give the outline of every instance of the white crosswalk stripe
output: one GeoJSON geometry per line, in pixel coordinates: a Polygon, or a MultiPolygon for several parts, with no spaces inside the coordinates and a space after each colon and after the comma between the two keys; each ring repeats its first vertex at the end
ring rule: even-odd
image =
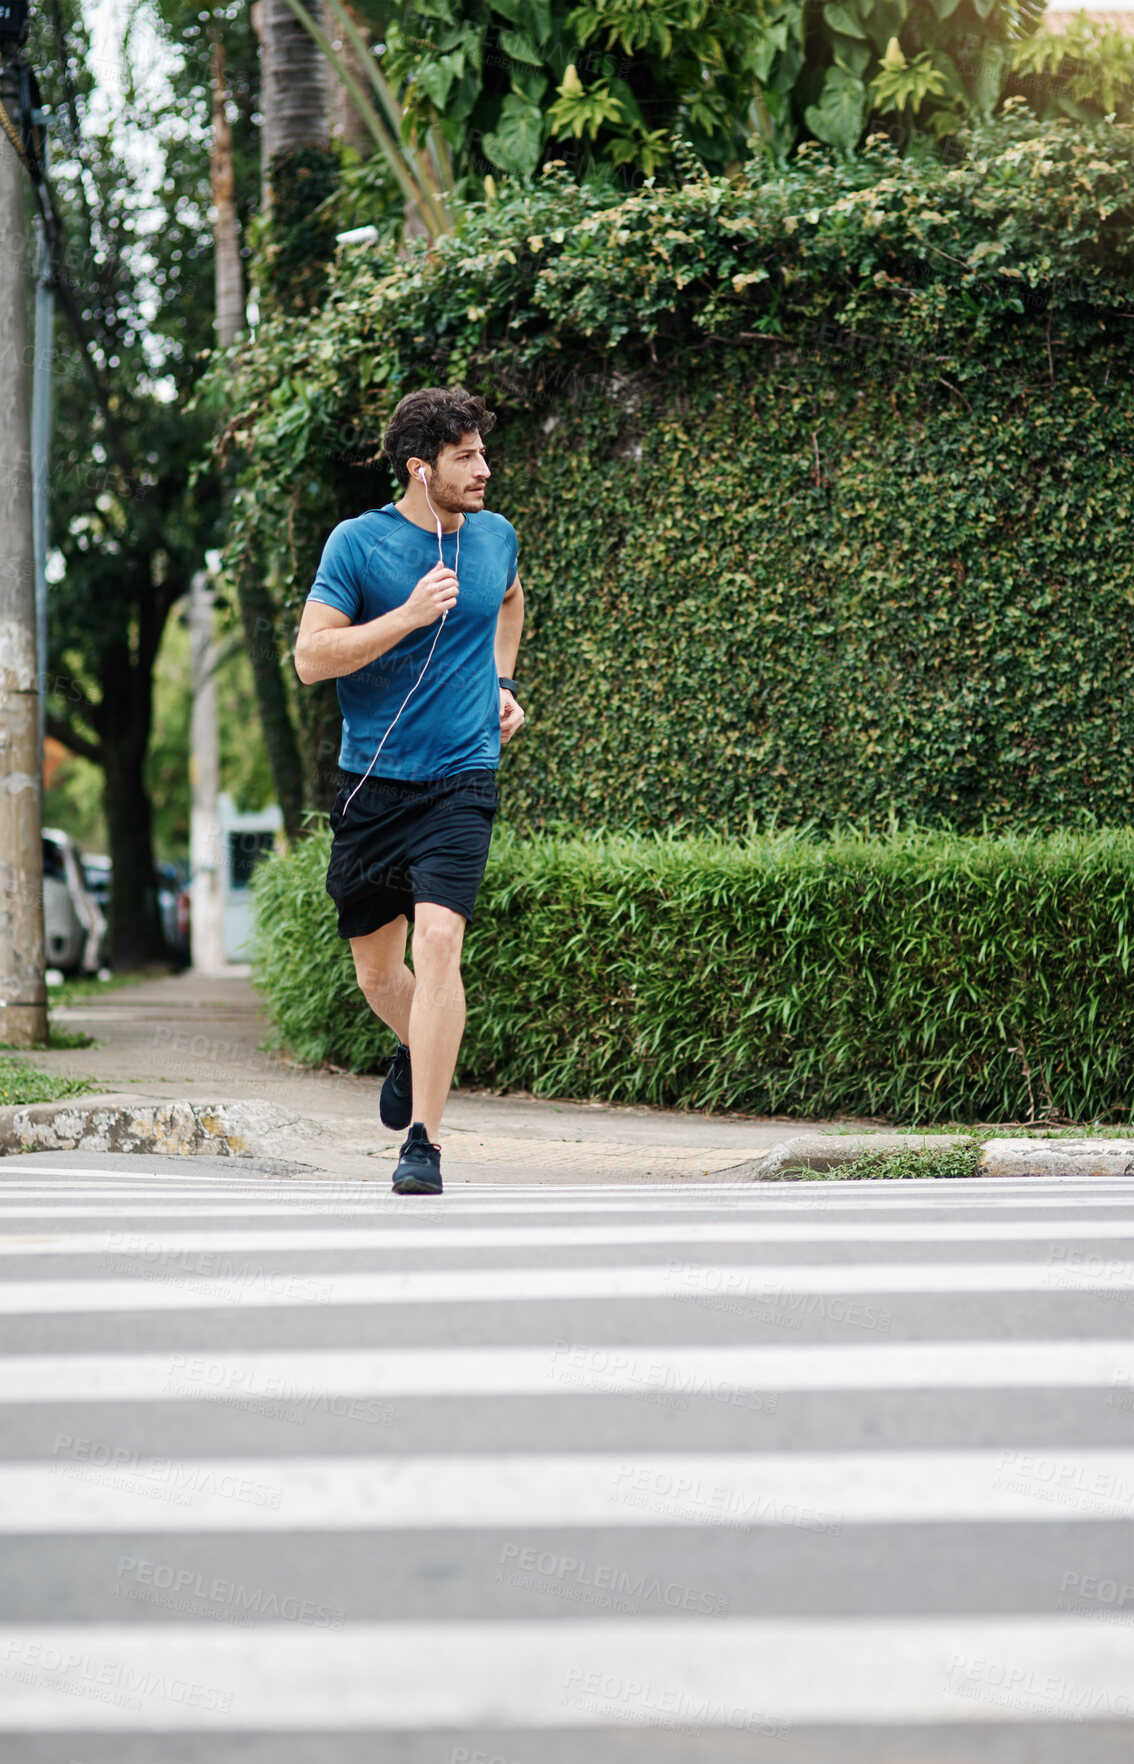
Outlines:
{"type": "Polygon", "coordinates": [[[288,1458],[285,1469],[277,1459],[226,1458],[173,1465],[165,1458],[124,1453],[91,1462],[85,1449],[72,1461],[58,1460],[48,1508],[40,1468],[0,1467],[0,1510],[11,1533],[182,1530],[186,1524],[211,1531],[400,1528],[711,1525],[735,1527],[759,1523],[830,1532],[849,1524],[1019,1519],[1056,1523],[1132,1515],[1134,1451],[1079,1452],[1056,1446],[1028,1451],[897,1453],[630,1454],[484,1457],[288,1458]]]}
{"type": "Polygon", "coordinates": [[[655,1298],[694,1304],[711,1299],[771,1301],[789,1295],[936,1293],[1042,1293],[1057,1290],[1134,1294],[1134,1259],[1105,1256],[1057,1262],[949,1263],[778,1264],[774,1267],[684,1262],[658,1266],[618,1265],[547,1270],[498,1268],[358,1274],[299,1269],[275,1272],[252,1268],[233,1276],[179,1272],[150,1279],[10,1281],[0,1292],[0,1315],[40,1310],[58,1313],[155,1312],[191,1309],[249,1309],[342,1306],[533,1303],[560,1300],[630,1300],[655,1298]]]}
{"type": "Polygon", "coordinates": [[[1047,1341],[1040,1355],[1033,1343],[996,1340],[755,1347],[644,1348],[631,1344],[587,1348],[561,1341],[544,1348],[352,1350],[186,1354],[41,1355],[0,1357],[0,1402],[207,1400],[218,1395],[299,1400],[321,1393],[363,1397],[562,1395],[580,1391],[596,1394],[693,1393],[731,1400],[737,1392],[912,1389],[1098,1388],[1117,1392],[1134,1384],[1134,1340],[1120,1337],[1109,1341],[1047,1341]]]}
{"type": "Polygon", "coordinates": [[[134,1168],[14,1159],[0,1167],[0,1723],[7,1764],[201,1764],[231,1755],[254,1764],[461,1764],[783,1759],[786,1764],[1049,1760],[1127,1756],[1134,1716],[1134,1182],[685,1183],[587,1188],[469,1184],[441,1200],[397,1203],[378,1182],[331,1183],[147,1162],[134,1168]]]}
{"type": "MultiPolygon", "coordinates": [[[[1051,1227],[1042,1220],[893,1223],[889,1221],[831,1224],[810,1220],[803,1222],[729,1220],[712,1223],[583,1226],[547,1224],[506,1227],[371,1227],[361,1226],[283,1231],[239,1229],[225,1231],[40,1233],[33,1237],[0,1233],[0,1255],[86,1255],[142,1257],[151,1263],[193,1253],[278,1250],[468,1248],[483,1249],[708,1244],[937,1244],[1034,1242],[1050,1245],[1051,1227]]],[[[1123,1218],[1101,1221],[1077,1219],[1060,1223],[1060,1240],[1115,1238],[1134,1245],[1134,1223],[1123,1218]]]]}
{"type": "Polygon", "coordinates": [[[177,1711],[206,1733],[230,1729],[237,1710],[248,1726],[325,1730],[364,1725],[390,1729],[489,1726],[598,1728],[620,1721],[667,1729],[717,1712],[719,1726],[783,1735],[791,1724],[851,1721],[975,1723],[990,1710],[999,1721],[1048,1716],[1063,1703],[1068,1721],[1081,1722],[1083,1709],[1129,1710],[1134,1635],[1117,1627],[1097,1633],[1073,1621],[966,1622],[714,1623],[544,1625],[542,1634],[520,1624],[429,1624],[421,1630],[365,1624],[342,1635],[224,1635],[182,1626],[148,1632],[110,1627],[90,1638],[75,1627],[49,1627],[32,1642],[0,1629],[0,1653],[11,1662],[0,1681],[11,1685],[12,1727],[122,1728],[126,1711],[147,1731],[167,1732],[177,1711]],[[97,1684],[111,1694],[94,1700],[97,1684]]]}

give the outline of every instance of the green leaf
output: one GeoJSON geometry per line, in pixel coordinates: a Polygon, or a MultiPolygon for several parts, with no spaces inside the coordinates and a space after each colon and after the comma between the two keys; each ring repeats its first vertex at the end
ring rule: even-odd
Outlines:
{"type": "Polygon", "coordinates": [[[824,20],[831,30],[853,38],[865,40],[867,33],[858,17],[847,5],[836,3],[824,5],[823,12],[824,20]]]}
{"type": "Polygon", "coordinates": [[[422,17],[439,19],[446,23],[451,25],[455,23],[452,10],[448,0],[416,0],[415,10],[422,17]]]}
{"type": "Polygon", "coordinates": [[[539,107],[516,93],[510,93],[503,101],[496,129],[483,137],[484,151],[492,163],[502,170],[522,176],[530,176],[538,163],[544,140],[544,119],[539,107]]]}
{"type": "Polygon", "coordinates": [[[525,33],[517,31],[501,31],[499,38],[500,47],[508,55],[527,64],[539,67],[543,65],[543,58],[538,50],[525,33]]]}
{"type": "MultiPolygon", "coordinates": [[[[480,79],[476,71],[469,68],[451,95],[446,108],[445,122],[462,123],[470,116],[480,96],[480,79]]],[[[455,145],[456,141],[451,141],[450,145],[455,145]]]]}
{"type": "Polygon", "coordinates": [[[965,99],[965,89],[955,62],[950,55],[939,49],[930,51],[933,66],[945,79],[947,91],[951,97],[965,99]]]}
{"type": "Polygon", "coordinates": [[[870,39],[881,53],[889,38],[899,33],[908,16],[909,6],[906,0],[876,0],[865,21],[870,39]]]}
{"type": "Polygon", "coordinates": [[[986,40],[979,55],[977,71],[973,84],[973,92],[978,108],[986,114],[991,114],[1000,96],[1005,71],[1006,53],[1004,44],[986,40]]]}
{"type": "Polygon", "coordinates": [[[414,78],[416,83],[439,111],[443,111],[454,79],[454,70],[440,61],[424,61],[417,67],[414,78]]]}
{"type": "Polygon", "coordinates": [[[610,91],[621,106],[625,122],[645,129],[645,119],[630,87],[625,80],[616,79],[611,82],[610,91]]]}
{"type": "Polygon", "coordinates": [[[806,107],[805,118],[808,128],[822,141],[848,152],[854,148],[863,130],[868,96],[862,82],[844,69],[836,67],[828,70],[824,83],[819,105],[806,107]]]}
{"type": "Polygon", "coordinates": [[[553,18],[551,0],[521,0],[521,4],[511,16],[526,27],[536,43],[544,43],[552,34],[553,18]]]}
{"type": "Polygon", "coordinates": [[[512,90],[532,103],[538,105],[546,92],[549,82],[548,76],[538,69],[516,65],[511,69],[511,80],[512,90]]]}
{"type": "Polygon", "coordinates": [[[832,45],[835,63],[860,78],[865,72],[872,58],[873,52],[869,43],[856,41],[840,34],[835,34],[832,45]]]}

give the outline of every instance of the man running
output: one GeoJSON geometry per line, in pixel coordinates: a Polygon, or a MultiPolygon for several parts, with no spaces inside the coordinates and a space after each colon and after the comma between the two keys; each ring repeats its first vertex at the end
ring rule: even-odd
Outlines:
{"type": "Polygon", "coordinates": [[[303,613],[294,661],[303,684],[335,678],[343,719],[339,790],[330,818],[334,837],[326,885],[337,907],[339,935],[350,941],[358,983],[374,1013],[397,1034],[399,1046],[382,1088],[379,1115],[388,1128],[409,1128],[392,1181],[395,1193],[441,1193],[439,1131],[466,1019],[460,954],[487,860],[497,798],[495,774],[502,746],[524,723],[513,676],[524,618],[516,533],[507,520],[483,507],[489,471],[483,440],[496,422],[483,399],[456,387],[421,390],[399,401],[384,438],[384,452],[405,492],[401,500],[340,523],[329,537],[303,613]],[[406,942],[412,922],[414,970],[406,966],[406,942]]]}

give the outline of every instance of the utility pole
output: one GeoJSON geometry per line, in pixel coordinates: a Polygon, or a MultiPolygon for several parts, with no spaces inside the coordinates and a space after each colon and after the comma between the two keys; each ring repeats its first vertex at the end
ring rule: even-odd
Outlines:
{"type": "Polygon", "coordinates": [[[26,81],[15,58],[27,29],[23,9],[6,4],[0,8],[0,99],[4,137],[0,142],[0,357],[5,395],[4,417],[0,424],[0,1041],[23,1047],[46,1041],[42,837],[42,776],[37,655],[27,325],[27,270],[24,213],[25,164],[13,139],[22,130],[26,81]]]}
{"type": "MultiPolygon", "coordinates": [[[[39,723],[41,747],[44,739],[47,690],[47,561],[50,499],[49,470],[52,406],[54,303],[54,274],[51,244],[43,214],[37,212],[35,224],[36,248],[34,343],[31,434],[32,440],[33,522],[35,557],[35,595],[40,708],[39,723]]],[[[47,175],[49,160],[49,120],[41,109],[32,114],[42,131],[42,175],[47,175]]]]}
{"type": "Polygon", "coordinates": [[[191,812],[190,827],[190,929],[192,966],[197,972],[217,974],[225,969],[223,904],[222,846],[218,812],[219,770],[219,737],[217,667],[218,656],[214,635],[214,594],[207,573],[202,570],[193,575],[186,618],[190,630],[192,698],[190,749],[191,812]]]}

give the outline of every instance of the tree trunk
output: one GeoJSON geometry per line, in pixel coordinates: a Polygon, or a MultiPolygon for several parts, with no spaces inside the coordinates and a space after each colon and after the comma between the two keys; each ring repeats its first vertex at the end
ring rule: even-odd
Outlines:
{"type": "MultiPolygon", "coordinates": [[[[364,160],[371,157],[375,149],[374,139],[342,80],[329,67],[328,72],[328,117],[331,138],[341,141],[355,151],[364,160]]],[[[332,10],[327,26],[332,45],[364,91],[370,93],[370,88],[364,66],[350,39],[346,36],[336,14],[332,10]]],[[[365,19],[344,0],[344,4],[356,28],[369,45],[372,33],[365,19]]]]}
{"type": "Polygon", "coordinates": [[[219,35],[214,33],[212,41],[212,121],[211,188],[214,211],[213,222],[215,268],[215,325],[218,344],[223,348],[231,344],[245,323],[244,283],[235,197],[232,133],[228,119],[224,48],[219,35]]]}
{"type": "Polygon", "coordinates": [[[242,567],[237,574],[237,589],[247,649],[251,662],[260,719],[274,785],[289,840],[301,833],[304,806],[303,775],[295,727],[281,670],[281,654],[276,611],[273,600],[260,572],[254,568],[242,567]]]}
{"type": "Polygon", "coordinates": [[[259,45],[260,57],[260,111],[262,120],[260,127],[260,161],[261,189],[260,212],[269,215],[271,205],[269,132],[267,119],[274,114],[275,102],[272,80],[272,62],[268,44],[265,16],[265,0],[253,0],[250,11],[251,24],[259,45]]]}
{"type": "Polygon", "coordinates": [[[153,859],[152,814],[145,772],[152,722],[154,664],[169,612],[182,587],[173,574],[155,584],[147,560],[128,581],[127,596],[136,611],[130,631],[104,648],[100,669],[101,699],[83,707],[82,717],[94,730],[96,741],[51,718],[49,731],[102,768],[104,783],[104,805],[112,865],[112,886],[110,922],[112,957],[116,969],[128,970],[167,960],[158,902],[153,859]]]}
{"type": "Polygon", "coordinates": [[[104,775],[104,803],[112,864],[111,943],[114,966],[120,970],[131,970],[167,959],[160,917],[152,855],[152,827],[151,806],[145,784],[145,756],[149,730],[147,718],[145,738],[139,741],[137,728],[117,727],[105,733],[100,745],[104,775]]]}
{"type": "MultiPolygon", "coordinates": [[[[263,150],[269,167],[275,155],[294,152],[306,146],[327,147],[327,72],[324,59],[315,41],[295,17],[284,0],[259,0],[262,10],[259,23],[262,58],[263,128],[263,150]]],[[[323,24],[323,5],[317,0],[308,8],[318,23],[323,24]]]]}

